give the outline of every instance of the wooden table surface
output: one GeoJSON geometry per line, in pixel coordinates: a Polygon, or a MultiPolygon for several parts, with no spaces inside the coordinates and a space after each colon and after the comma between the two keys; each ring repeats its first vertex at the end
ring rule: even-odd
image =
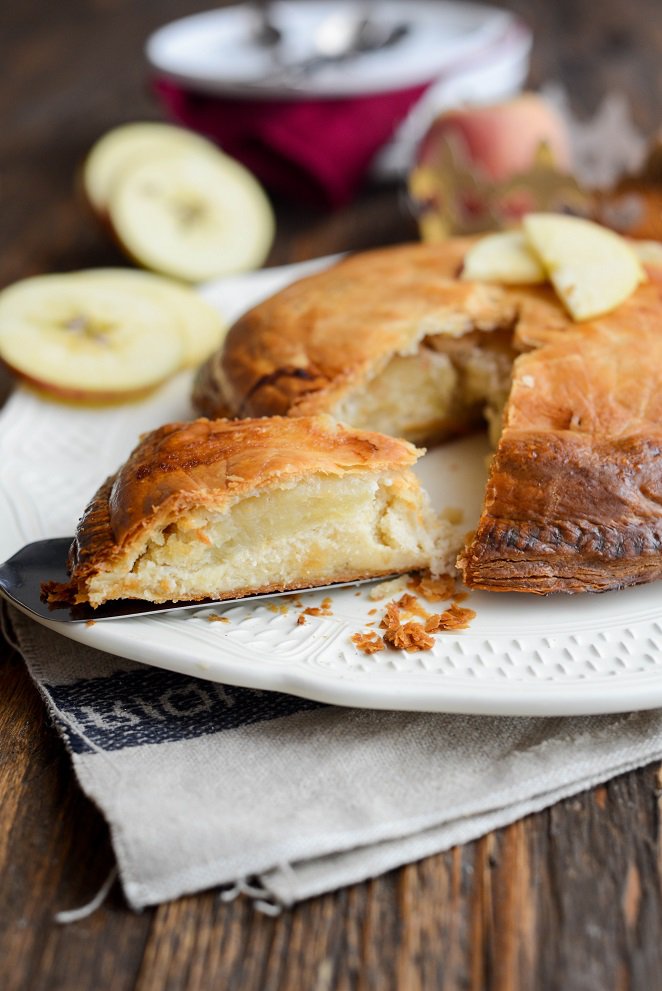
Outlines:
{"type": "MultiPolygon", "coordinates": [[[[462,847],[301,905],[275,919],[256,913],[245,900],[223,905],[211,891],[137,914],[128,911],[117,884],[103,907],[87,920],[63,928],[53,923],[54,912],[82,904],[99,888],[113,861],[105,821],[78,789],[63,747],[17,654],[2,640],[0,667],[0,989],[33,991],[241,989],[247,991],[329,991],[333,989],[559,989],[581,991],[662,988],[662,874],[658,768],[648,766],[462,847]]],[[[83,210],[75,192],[74,177],[79,160],[96,137],[118,122],[159,117],[145,80],[142,44],[149,31],[170,19],[212,5],[206,0],[66,0],[47,5],[38,0],[12,0],[1,7],[0,172],[0,286],[32,273],[123,263],[116,251],[83,210]]],[[[563,81],[578,112],[591,113],[606,89],[622,89],[631,100],[637,124],[652,133],[662,117],[662,10],[658,0],[517,0],[504,4],[518,10],[535,30],[532,82],[563,81]]],[[[350,208],[331,216],[278,205],[279,234],[270,262],[283,263],[342,249],[367,247],[413,236],[398,188],[371,188],[350,208]]],[[[3,377],[0,388],[5,397],[10,383],[3,377]]]]}

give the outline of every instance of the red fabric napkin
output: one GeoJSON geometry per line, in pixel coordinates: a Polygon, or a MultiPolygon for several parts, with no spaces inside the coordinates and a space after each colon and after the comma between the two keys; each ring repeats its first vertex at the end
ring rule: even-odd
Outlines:
{"type": "Polygon", "coordinates": [[[187,91],[169,80],[160,79],[155,82],[156,92],[171,118],[217,142],[227,154],[240,161],[271,190],[288,198],[318,206],[337,208],[351,200],[376,154],[392,135],[398,125],[421,96],[429,84],[394,91],[348,98],[320,100],[275,101],[233,99],[187,91]]]}

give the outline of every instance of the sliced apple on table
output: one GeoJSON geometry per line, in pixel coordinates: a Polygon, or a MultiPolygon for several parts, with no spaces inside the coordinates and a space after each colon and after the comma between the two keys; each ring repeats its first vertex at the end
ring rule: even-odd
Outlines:
{"type": "Polygon", "coordinates": [[[258,183],[244,167],[211,147],[203,149],[197,147],[173,150],[131,165],[118,176],[109,200],[109,218],[118,241],[132,258],[148,269],[191,282],[198,282],[259,267],[265,260],[273,240],[274,226],[270,204],[258,183]]]}
{"type": "Polygon", "coordinates": [[[523,217],[523,228],[528,243],[540,260],[560,298],[574,319],[578,321],[590,319],[613,310],[629,297],[646,276],[640,261],[628,242],[618,234],[591,221],[559,214],[533,213],[523,217]]]}
{"type": "Polygon", "coordinates": [[[153,273],[130,269],[106,268],[81,271],[75,274],[89,283],[107,288],[115,288],[122,294],[141,295],[171,310],[170,317],[175,316],[179,325],[183,346],[182,364],[186,367],[196,368],[220,345],[229,327],[215,308],[189,287],[153,273]]]}
{"type": "Polygon", "coordinates": [[[540,284],[547,281],[547,274],[539,260],[528,244],[523,233],[519,229],[486,235],[475,243],[465,257],[462,272],[462,278],[471,281],[484,281],[505,284],[540,284]]]}
{"type": "Polygon", "coordinates": [[[198,282],[259,267],[265,260],[273,240],[275,225],[272,207],[260,184],[245,167],[220,151],[212,142],[186,129],[163,123],[137,122],[114,128],[95,143],[83,166],[82,179],[86,197],[100,219],[109,226],[119,245],[139,266],[186,282],[198,282]]]}
{"type": "Polygon", "coordinates": [[[95,402],[119,401],[142,395],[169,377],[181,366],[184,347],[178,318],[163,305],[138,294],[110,285],[93,284],[75,274],[38,276],[17,283],[0,293],[0,356],[7,366],[30,385],[61,399],[95,402]]]}
{"type": "Polygon", "coordinates": [[[83,189],[90,204],[96,212],[103,216],[107,213],[111,190],[119,174],[133,162],[139,162],[147,156],[156,156],[181,147],[208,146],[209,142],[187,130],[173,125],[156,122],[132,122],[115,128],[103,135],[94,145],[85,159],[82,172],[83,189]]]}

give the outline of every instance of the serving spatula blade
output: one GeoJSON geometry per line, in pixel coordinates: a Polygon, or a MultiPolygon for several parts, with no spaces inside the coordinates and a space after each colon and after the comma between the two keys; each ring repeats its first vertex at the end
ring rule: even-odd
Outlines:
{"type": "Polygon", "coordinates": [[[52,581],[60,583],[67,580],[66,560],[73,537],[45,539],[28,544],[0,566],[0,594],[23,610],[39,618],[62,623],[81,623],[196,609],[212,604],[233,605],[242,602],[253,602],[285,595],[297,595],[309,592],[320,592],[377,581],[385,581],[396,576],[392,575],[312,587],[254,594],[238,598],[158,603],[125,599],[109,602],[94,609],[84,604],[71,607],[50,605],[41,599],[41,587],[44,582],[52,581]]]}

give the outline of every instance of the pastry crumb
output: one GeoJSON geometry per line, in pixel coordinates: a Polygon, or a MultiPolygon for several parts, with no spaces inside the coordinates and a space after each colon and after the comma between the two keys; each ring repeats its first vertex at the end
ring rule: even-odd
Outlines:
{"type": "Polygon", "coordinates": [[[297,625],[305,625],[307,621],[306,617],[302,612],[297,618],[297,625]]]}
{"type": "Polygon", "coordinates": [[[400,626],[400,616],[398,607],[396,603],[392,601],[387,604],[385,612],[380,624],[380,627],[386,630],[389,634],[395,632],[400,626]]]}
{"type": "Polygon", "coordinates": [[[333,614],[331,607],[332,603],[331,598],[327,596],[322,601],[319,606],[313,606],[304,608],[301,615],[308,616],[332,616],[333,614]]]}
{"type": "Polygon", "coordinates": [[[419,602],[416,596],[409,593],[405,593],[397,601],[397,606],[410,616],[418,616],[426,620],[429,614],[422,606],[419,602]]]}
{"type": "Polygon", "coordinates": [[[214,622],[229,623],[230,621],[228,617],[214,613],[208,616],[208,622],[214,622]]]}
{"type": "Polygon", "coordinates": [[[384,635],[384,639],[398,649],[403,649],[408,652],[431,649],[434,644],[434,640],[420,623],[412,620],[400,625],[394,630],[388,630],[384,635]]]}
{"type": "Polygon", "coordinates": [[[425,628],[428,633],[445,632],[465,629],[469,627],[470,622],[476,615],[474,610],[467,608],[463,608],[454,603],[449,608],[442,613],[431,616],[425,623],[425,628]]]}
{"type": "Polygon", "coordinates": [[[395,579],[379,583],[371,588],[368,594],[371,600],[375,601],[390,597],[407,588],[409,578],[406,574],[395,579]]]}
{"type": "MultiPolygon", "coordinates": [[[[397,600],[392,600],[387,603],[379,626],[383,631],[383,641],[387,646],[411,652],[432,649],[435,641],[432,635],[436,633],[466,629],[476,614],[474,610],[460,607],[455,600],[444,612],[431,615],[421,606],[414,594],[405,593],[397,600]],[[413,619],[407,619],[411,616],[419,617],[423,622],[413,619]]],[[[438,600],[444,598],[466,597],[467,593],[454,593],[455,580],[448,576],[444,576],[445,580],[435,579],[417,579],[418,582],[429,582],[425,589],[438,600]]]]}
{"type": "Polygon", "coordinates": [[[456,580],[454,576],[446,574],[435,577],[428,575],[417,575],[409,580],[408,587],[415,593],[432,602],[451,599],[454,595],[456,591],[456,580]]]}
{"type": "Polygon", "coordinates": [[[92,619],[85,621],[85,627],[90,627],[96,625],[96,621],[92,619]]]}
{"type": "Polygon", "coordinates": [[[288,605],[285,603],[268,603],[268,609],[274,613],[278,613],[282,615],[287,615],[288,611],[288,605]]]}
{"type": "Polygon", "coordinates": [[[368,633],[356,633],[350,638],[358,649],[367,654],[371,654],[385,649],[385,644],[383,639],[373,630],[368,633]]]}
{"type": "Polygon", "coordinates": [[[422,624],[412,620],[402,624],[398,603],[392,601],[388,603],[380,625],[385,631],[383,637],[386,642],[397,649],[403,649],[407,651],[423,650],[430,649],[434,644],[433,638],[428,635],[422,624]]]}

